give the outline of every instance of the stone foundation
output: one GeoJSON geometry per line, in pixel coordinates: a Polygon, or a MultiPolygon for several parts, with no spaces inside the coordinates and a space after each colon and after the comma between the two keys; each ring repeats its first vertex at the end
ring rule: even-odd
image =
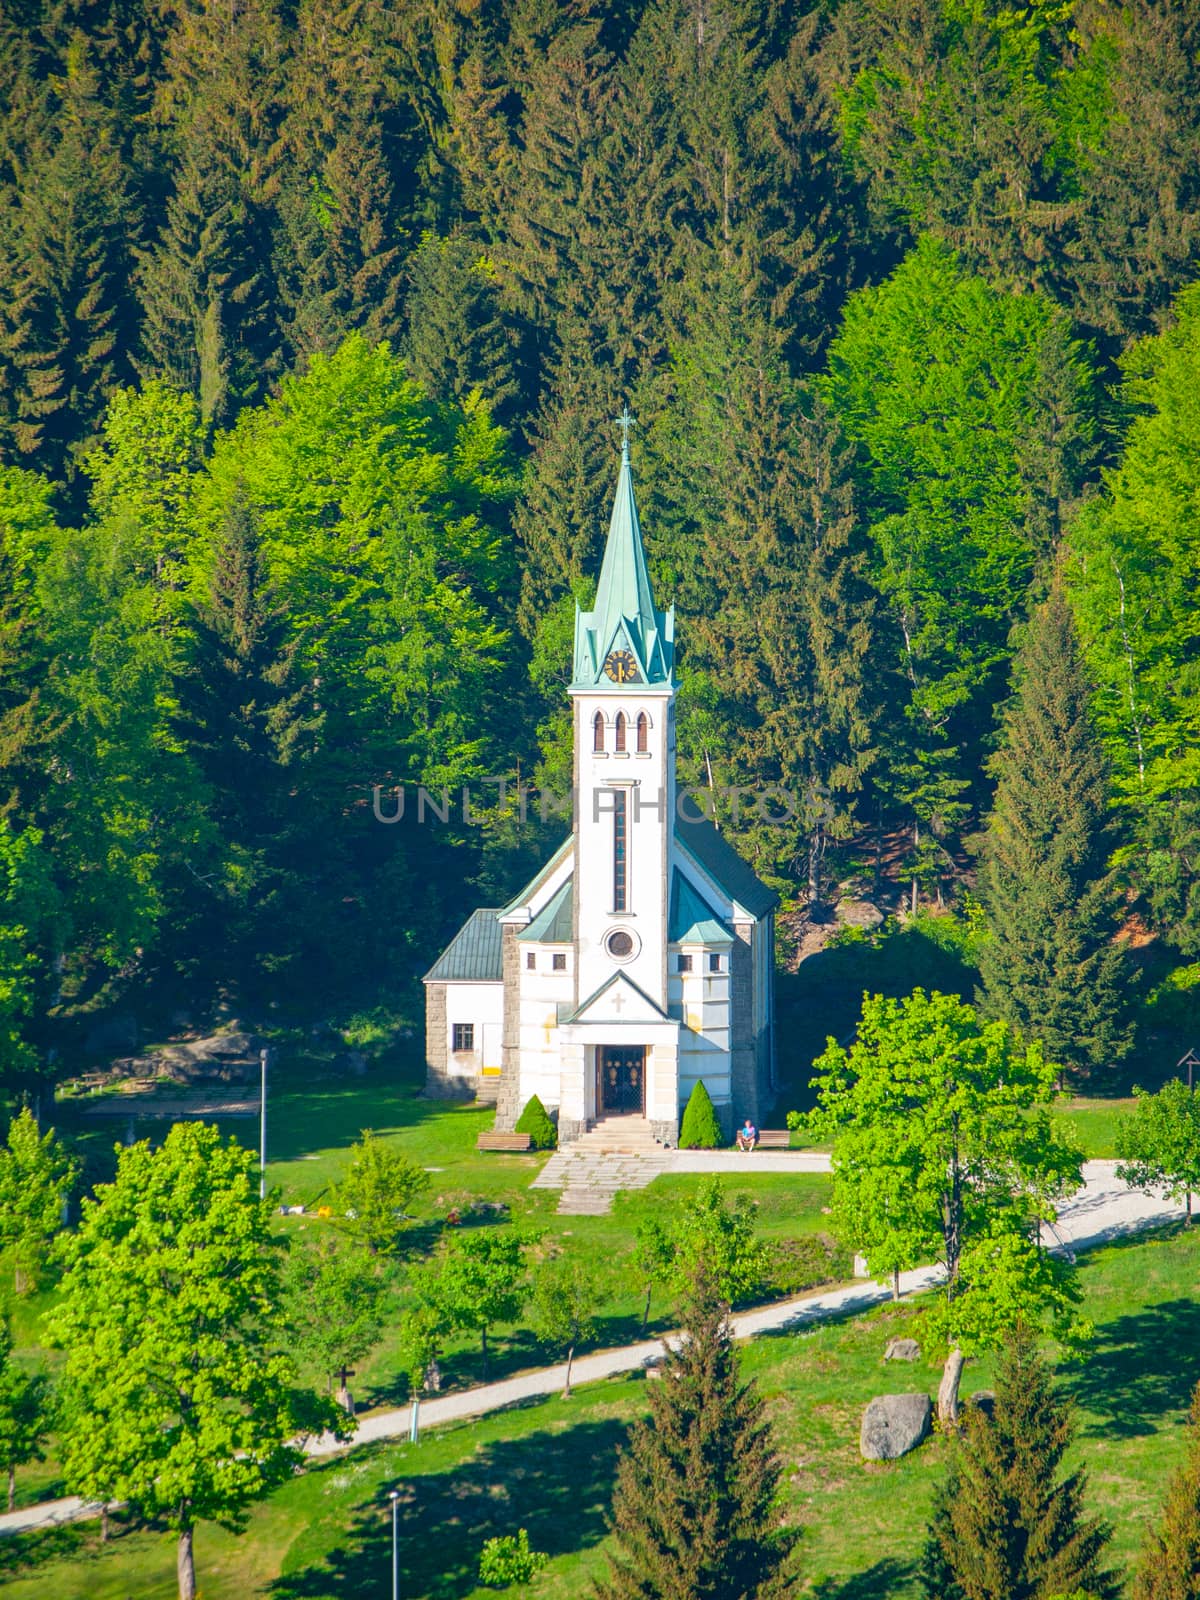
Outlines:
{"type": "Polygon", "coordinates": [[[678,1142],[678,1119],[672,1121],[662,1120],[652,1120],[649,1125],[654,1137],[664,1148],[671,1149],[675,1148],[678,1142]]]}

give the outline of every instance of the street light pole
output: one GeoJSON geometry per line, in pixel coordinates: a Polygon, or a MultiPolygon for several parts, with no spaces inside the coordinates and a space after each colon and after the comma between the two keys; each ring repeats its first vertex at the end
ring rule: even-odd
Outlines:
{"type": "Polygon", "coordinates": [[[266,1179],[266,1118],[267,1096],[267,1072],[270,1054],[269,1047],[264,1047],[260,1052],[261,1076],[260,1111],[260,1200],[265,1199],[266,1179]]]}
{"type": "Polygon", "coordinates": [[[394,1488],[390,1493],[390,1498],[392,1510],[392,1600],[399,1600],[398,1538],[397,1525],[397,1509],[399,1494],[394,1488]]]}

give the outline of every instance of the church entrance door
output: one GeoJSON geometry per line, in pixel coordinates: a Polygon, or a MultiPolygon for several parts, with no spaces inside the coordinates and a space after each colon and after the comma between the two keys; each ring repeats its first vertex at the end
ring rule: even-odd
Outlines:
{"type": "Polygon", "coordinates": [[[645,1106],[645,1046],[597,1046],[597,1068],[598,1082],[597,1103],[604,1115],[643,1115],[645,1106]]]}

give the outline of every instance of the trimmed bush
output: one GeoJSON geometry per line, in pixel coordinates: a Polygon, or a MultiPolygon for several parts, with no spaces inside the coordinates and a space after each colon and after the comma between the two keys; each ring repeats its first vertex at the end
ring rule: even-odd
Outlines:
{"type": "Polygon", "coordinates": [[[535,1094],[524,1106],[515,1125],[515,1132],[529,1133],[532,1149],[554,1149],[557,1143],[557,1134],[556,1129],[539,1097],[535,1094]]]}
{"type": "Polygon", "coordinates": [[[679,1145],[680,1149],[713,1149],[721,1147],[724,1142],[713,1104],[704,1083],[697,1080],[685,1109],[680,1132],[679,1145]]]}
{"type": "Polygon", "coordinates": [[[502,1589],[518,1583],[526,1585],[549,1560],[548,1554],[530,1549],[526,1528],[521,1528],[516,1536],[507,1535],[490,1538],[484,1545],[480,1556],[479,1571],[481,1584],[502,1589]]]}

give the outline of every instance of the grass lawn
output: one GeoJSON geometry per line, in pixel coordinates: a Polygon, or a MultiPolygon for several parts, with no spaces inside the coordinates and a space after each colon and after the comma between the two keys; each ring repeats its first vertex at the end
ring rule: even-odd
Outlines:
{"type": "MultiPolygon", "coordinates": [[[[421,1443],[372,1447],[306,1472],[253,1511],[241,1538],[204,1525],[196,1540],[203,1600],[365,1600],[390,1595],[389,1488],[400,1489],[401,1593],[409,1600],[482,1600],[475,1567],[484,1538],[523,1527],[553,1559],[527,1592],[538,1600],[574,1600],[603,1566],[606,1512],[616,1450],[644,1403],[644,1379],[632,1377],[589,1386],[566,1403],[557,1398],[429,1434],[421,1443]]],[[[743,1347],[743,1364],[767,1397],[782,1458],[789,1511],[805,1528],[801,1557],[807,1592],[824,1600],[910,1600],[931,1494],[942,1469],[943,1446],[937,1438],[899,1463],[867,1464],[857,1454],[857,1426],[866,1399],[890,1388],[935,1388],[935,1364],[885,1370],[880,1359],[885,1340],[915,1321],[915,1308],[906,1305],[800,1334],[781,1334],[743,1347]]],[[[1134,1557],[1185,1441],[1182,1425],[1191,1388],[1200,1376],[1200,1306],[1195,1299],[1200,1233],[1177,1229],[1145,1241],[1099,1251],[1081,1261],[1081,1281],[1097,1334],[1083,1362],[1062,1368],[1061,1380],[1078,1406],[1076,1456],[1090,1471],[1090,1503],[1115,1523],[1114,1558],[1123,1566],[1134,1557]]],[[[104,1549],[91,1527],[0,1541],[0,1582],[7,1600],[145,1600],[173,1593],[174,1546],[169,1534],[125,1530],[104,1549]]],[[[990,1364],[969,1364],[963,1392],[988,1384],[990,1364]]]]}
{"type": "Polygon", "coordinates": [[[1055,1113],[1070,1128],[1088,1159],[1115,1159],[1117,1154],[1116,1145],[1116,1129],[1118,1124],[1132,1109],[1134,1102],[1132,1098],[1101,1098],[1073,1097],[1055,1108],[1055,1113]]]}

